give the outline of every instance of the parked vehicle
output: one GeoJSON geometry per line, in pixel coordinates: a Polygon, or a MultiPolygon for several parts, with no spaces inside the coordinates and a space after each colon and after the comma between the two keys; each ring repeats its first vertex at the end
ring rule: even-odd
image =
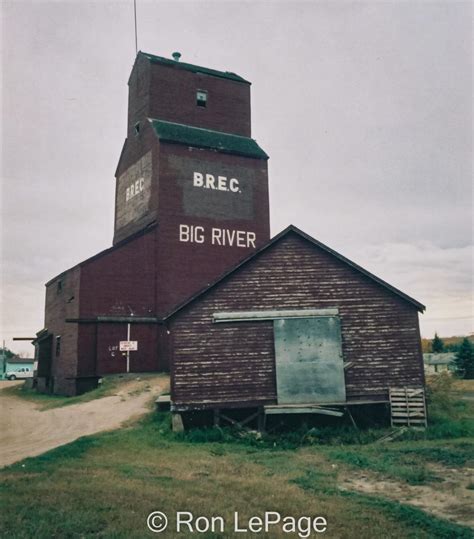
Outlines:
{"type": "Polygon", "coordinates": [[[5,373],[5,377],[9,380],[24,379],[33,377],[33,369],[28,367],[23,367],[15,369],[10,369],[5,373]]]}

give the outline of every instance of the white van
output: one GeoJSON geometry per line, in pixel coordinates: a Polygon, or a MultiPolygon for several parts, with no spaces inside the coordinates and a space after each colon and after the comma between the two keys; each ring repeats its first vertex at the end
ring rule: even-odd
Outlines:
{"type": "Polygon", "coordinates": [[[10,367],[5,373],[5,378],[9,380],[24,379],[33,377],[33,368],[26,367],[22,367],[16,368],[10,367]]]}

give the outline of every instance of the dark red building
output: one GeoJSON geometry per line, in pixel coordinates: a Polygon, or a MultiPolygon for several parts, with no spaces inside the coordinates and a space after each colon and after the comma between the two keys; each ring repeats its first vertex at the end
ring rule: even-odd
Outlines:
{"type": "MultiPolygon", "coordinates": [[[[417,395],[424,382],[418,315],[425,308],[420,303],[292,226],[270,241],[267,155],[250,136],[250,84],[235,73],[220,72],[139,52],[130,78],[128,132],[117,168],[113,246],[55,277],[46,286],[45,328],[37,336],[39,362],[37,384],[40,390],[71,395],[93,388],[100,376],[111,373],[171,370],[171,408],[175,414],[211,409],[215,416],[239,409],[261,417],[273,413],[314,413],[315,407],[384,403],[393,395],[392,419],[411,417],[407,402],[412,396],[415,416],[424,404],[417,395]],[[120,349],[122,342],[138,347],[127,354],[120,349]]],[[[322,413],[339,414],[326,408],[322,413]]]]}
{"type": "Polygon", "coordinates": [[[389,402],[390,388],[424,388],[424,372],[417,312],[425,310],[423,305],[296,228],[291,226],[211,285],[184,303],[167,317],[165,322],[171,337],[171,405],[174,412],[203,410],[224,411],[227,415],[231,409],[263,410],[267,413],[315,412],[310,406],[351,406],[389,402]]]}
{"type": "Polygon", "coordinates": [[[38,389],[73,395],[92,387],[100,375],[127,371],[127,358],[119,349],[120,341],[138,341],[138,350],[129,353],[129,371],[158,371],[168,369],[167,336],[158,321],[175,306],[212,281],[269,239],[268,156],[250,136],[250,83],[234,73],[218,71],[139,52],[129,80],[128,131],[116,172],[114,243],[112,247],[62,273],[46,284],[45,328],[37,338],[39,354],[38,389]]]}

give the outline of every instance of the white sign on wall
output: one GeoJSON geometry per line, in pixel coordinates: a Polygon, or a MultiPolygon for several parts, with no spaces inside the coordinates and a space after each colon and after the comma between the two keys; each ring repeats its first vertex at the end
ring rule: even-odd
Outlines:
{"type": "Polygon", "coordinates": [[[241,193],[238,178],[229,178],[225,176],[215,176],[212,174],[206,173],[202,173],[194,171],[193,174],[193,186],[196,187],[234,193],[241,193]]]}
{"type": "Polygon", "coordinates": [[[137,351],[138,349],[138,341],[120,341],[120,351],[137,351]]]}
{"type": "Polygon", "coordinates": [[[151,196],[152,164],[151,151],[146,154],[134,164],[129,167],[124,173],[119,176],[117,186],[116,211],[116,231],[134,221],[138,221],[148,213],[151,196]]]}
{"type": "Polygon", "coordinates": [[[256,235],[254,232],[231,229],[224,229],[212,227],[209,233],[203,226],[179,224],[179,241],[202,244],[207,242],[219,246],[250,248],[248,247],[256,248],[256,235]]]}

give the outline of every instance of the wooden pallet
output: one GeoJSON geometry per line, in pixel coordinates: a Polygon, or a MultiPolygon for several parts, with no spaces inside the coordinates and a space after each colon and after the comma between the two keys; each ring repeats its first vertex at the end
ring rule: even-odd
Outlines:
{"type": "Polygon", "coordinates": [[[391,413],[391,427],[400,425],[413,426],[427,426],[427,419],[424,388],[408,388],[389,388],[391,413]]]}

